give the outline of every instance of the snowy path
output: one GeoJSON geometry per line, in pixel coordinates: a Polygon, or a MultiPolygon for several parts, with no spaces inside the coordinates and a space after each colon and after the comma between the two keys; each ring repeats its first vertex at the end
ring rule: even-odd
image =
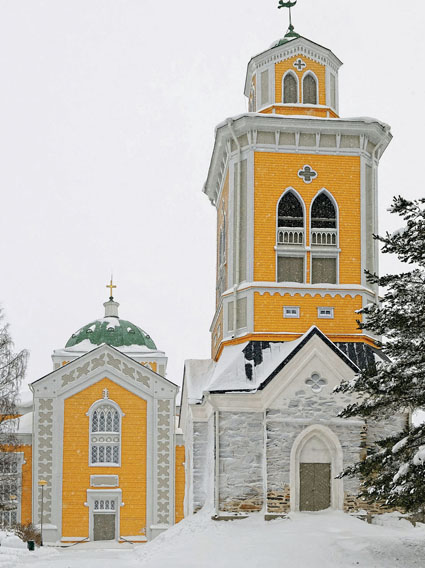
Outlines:
{"type": "Polygon", "coordinates": [[[118,549],[96,549],[91,546],[62,549],[45,548],[34,553],[0,547],[0,568],[7,568],[152,568],[284,568],[345,568],[358,566],[366,568],[424,568],[425,526],[414,528],[405,521],[398,523],[396,527],[370,525],[344,514],[330,512],[293,514],[290,520],[278,520],[266,523],[260,517],[234,522],[214,522],[206,515],[201,513],[180,523],[148,545],[118,549]]]}

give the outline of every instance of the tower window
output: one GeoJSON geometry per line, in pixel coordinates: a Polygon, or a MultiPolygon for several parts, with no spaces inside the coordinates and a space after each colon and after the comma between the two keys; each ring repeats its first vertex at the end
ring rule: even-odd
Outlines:
{"type": "Polygon", "coordinates": [[[300,257],[278,256],[277,268],[277,272],[278,282],[291,282],[304,283],[304,256],[300,257]]]}
{"type": "Polygon", "coordinates": [[[304,218],[302,205],[299,200],[292,191],[287,191],[279,201],[278,212],[278,226],[285,227],[304,227],[304,218]]]}
{"type": "Polygon", "coordinates": [[[311,227],[323,229],[326,228],[336,229],[336,214],[335,207],[329,197],[324,193],[320,193],[316,198],[313,203],[311,211],[311,227]]]}
{"type": "Polygon", "coordinates": [[[284,306],[283,315],[284,318],[291,318],[298,319],[300,316],[300,308],[297,306],[284,306]]]}
{"type": "Polygon", "coordinates": [[[316,257],[312,257],[311,264],[311,283],[314,284],[324,283],[337,284],[337,259],[334,257],[328,258],[316,257]]]}
{"type": "Polygon", "coordinates": [[[304,74],[303,83],[303,103],[308,104],[317,105],[317,82],[315,78],[311,73],[304,74]]]}
{"type": "Polygon", "coordinates": [[[333,319],[334,317],[334,308],[332,307],[319,307],[318,310],[318,318],[323,319],[333,319]]]}
{"type": "Polygon", "coordinates": [[[283,82],[283,103],[298,103],[298,78],[291,72],[285,75],[283,82]]]}
{"type": "Polygon", "coordinates": [[[331,107],[336,110],[336,80],[335,76],[331,72],[330,77],[330,99],[331,107]]]}
{"type": "Polygon", "coordinates": [[[337,236],[337,222],[336,209],[329,196],[322,192],[315,199],[312,205],[311,212],[311,246],[330,247],[336,247],[338,241],[337,236]]]}
{"type": "Polygon", "coordinates": [[[304,245],[304,214],[302,205],[300,201],[292,191],[287,191],[280,200],[278,205],[277,240],[277,244],[290,245],[304,245]]]}

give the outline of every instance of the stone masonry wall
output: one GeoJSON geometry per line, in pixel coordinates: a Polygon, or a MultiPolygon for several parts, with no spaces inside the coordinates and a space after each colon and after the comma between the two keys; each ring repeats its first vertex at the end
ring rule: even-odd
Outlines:
{"type": "Polygon", "coordinates": [[[221,511],[239,511],[252,512],[261,510],[263,505],[263,494],[264,490],[263,477],[263,458],[264,436],[263,413],[235,412],[220,412],[219,423],[219,445],[220,469],[219,492],[219,506],[221,511]]]}
{"type": "MultiPolygon", "coordinates": [[[[363,425],[337,418],[338,413],[349,401],[344,397],[337,397],[326,389],[319,393],[313,392],[308,386],[298,389],[290,399],[282,397],[273,403],[274,408],[266,411],[267,452],[267,475],[268,511],[277,513],[288,511],[290,506],[290,495],[289,491],[290,475],[290,457],[293,444],[298,435],[307,427],[314,424],[319,424],[326,426],[336,434],[341,444],[343,452],[343,464],[345,468],[360,458],[363,425]]],[[[358,480],[346,478],[344,484],[345,490],[352,494],[356,494],[358,489],[358,480]]]]}

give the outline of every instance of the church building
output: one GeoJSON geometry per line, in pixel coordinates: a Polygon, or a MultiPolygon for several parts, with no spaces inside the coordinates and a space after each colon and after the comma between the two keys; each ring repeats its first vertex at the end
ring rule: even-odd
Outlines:
{"type": "Polygon", "coordinates": [[[143,542],[153,538],[183,517],[184,468],[184,450],[181,437],[175,430],[175,417],[177,386],[165,378],[167,362],[165,353],[158,350],[152,338],[136,325],[119,317],[118,304],[113,298],[111,281],[111,298],[104,304],[105,316],[91,322],[72,334],[64,348],[55,350],[52,356],[53,371],[30,385],[34,401],[20,409],[19,446],[16,456],[22,456],[14,469],[19,475],[18,501],[13,518],[4,521],[42,524],[43,541],[67,543],[89,540],[113,540],[143,542]]]}
{"type": "MultiPolygon", "coordinates": [[[[244,85],[249,110],[216,126],[215,142],[204,192],[217,211],[217,252],[216,307],[211,326],[211,360],[188,360],[185,365],[180,422],[186,446],[186,484],[185,515],[197,511],[207,504],[218,515],[262,511],[269,517],[290,511],[327,509],[355,510],[366,505],[357,501],[358,481],[337,478],[344,468],[360,459],[385,426],[381,424],[367,424],[361,419],[339,419],[338,414],[350,401],[347,395],[333,394],[333,388],[381,358],[370,332],[358,329],[359,309],[378,300],[376,287],[367,281],[364,271],[378,272],[378,247],[372,236],[377,232],[377,175],[379,162],[392,137],[389,126],[374,118],[339,118],[338,74],[342,62],[331,50],[297,34],[291,24],[285,37],[249,61],[244,85]]],[[[399,429],[402,418],[391,425],[399,429]]]]}
{"type": "Polygon", "coordinates": [[[378,272],[377,224],[378,164],[392,138],[389,126],[374,118],[340,118],[338,76],[341,62],[331,50],[297,34],[291,24],[285,36],[248,62],[245,89],[249,110],[219,123],[204,192],[217,211],[216,304],[211,326],[211,359],[185,361],[180,413],[176,408],[177,386],[166,378],[167,356],[140,327],[119,317],[112,281],[104,316],[81,327],[52,355],[53,371],[31,384],[33,400],[20,408],[19,444],[9,474],[18,484],[6,490],[15,494],[15,507],[0,513],[4,522],[42,522],[44,541],[63,544],[91,540],[148,541],[184,517],[207,507],[216,518],[258,512],[269,518],[293,511],[314,511],[330,508],[352,511],[369,507],[358,499],[359,480],[338,478],[343,469],[365,457],[366,449],[386,431],[403,428],[405,417],[394,417],[391,424],[339,418],[340,411],[351,401],[348,395],[334,393],[335,386],[383,359],[370,332],[358,329],[359,309],[379,300],[377,287],[366,280],[365,271],[378,272]]]}

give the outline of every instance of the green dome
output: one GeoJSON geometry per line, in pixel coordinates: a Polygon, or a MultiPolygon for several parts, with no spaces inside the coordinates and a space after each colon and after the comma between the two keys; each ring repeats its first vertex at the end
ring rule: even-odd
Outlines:
{"type": "Polygon", "coordinates": [[[100,345],[104,343],[116,347],[131,346],[135,345],[145,347],[149,349],[156,350],[156,345],[148,334],[139,327],[128,321],[119,318],[117,310],[118,304],[112,300],[104,304],[106,312],[104,318],[95,320],[81,328],[73,334],[66,344],[65,348],[73,347],[87,340],[94,345],[100,345]]]}

